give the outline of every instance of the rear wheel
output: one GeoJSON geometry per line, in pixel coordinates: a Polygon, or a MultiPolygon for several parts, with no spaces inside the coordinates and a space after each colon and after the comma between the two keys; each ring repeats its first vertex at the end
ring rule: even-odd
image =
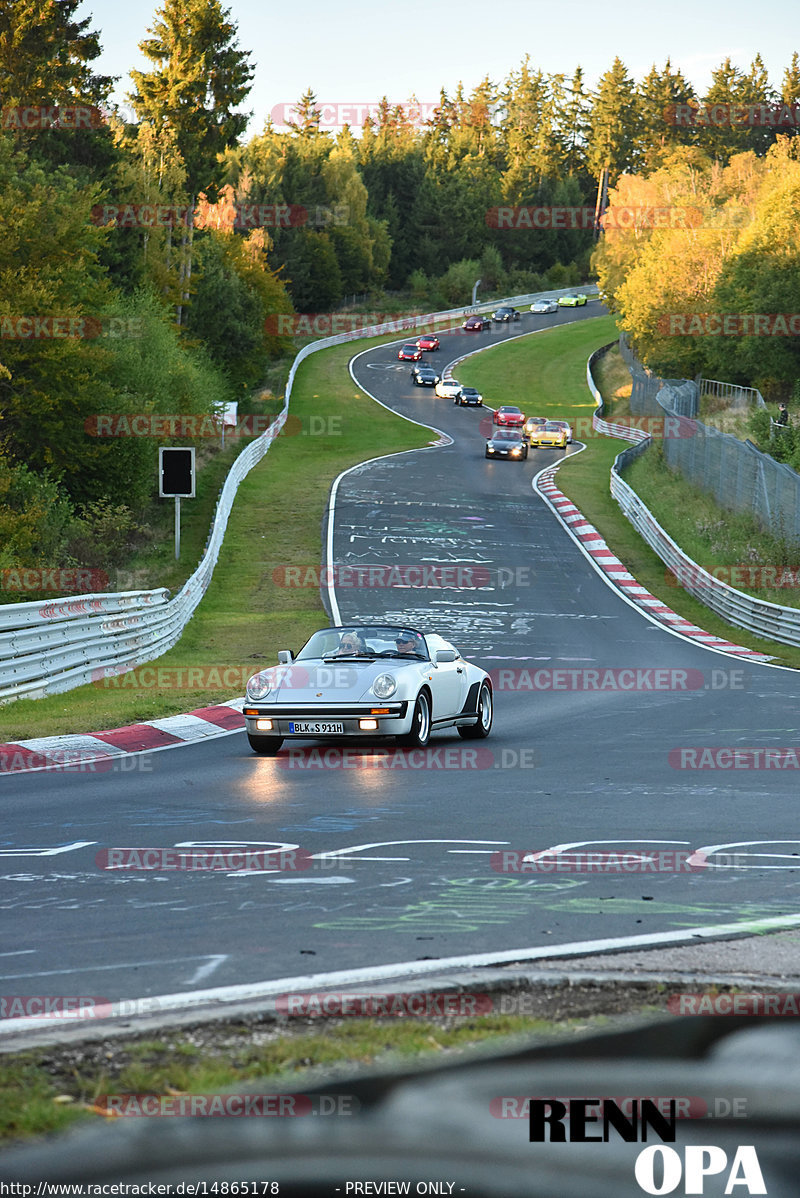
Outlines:
{"type": "Polygon", "coordinates": [[[430,698],[426,691],[422,691],[418,696],[415,704],[411,730],[398,738],[398,742],[405,746],[416,748],[425,748],[429,742],[431,730],[431,715],[430,698]]]}
{"type": "Polygon", "coordinates": [[[467,726],[459,726],[457,730],[460,736],[465,739],[482,739],[488,737],[493,723],[493,701],[491,689],[485,681],[481,687],[478,703],[478,719],[475,724],[467,726]]]}
{"type": "Polygon", "coordinates": [[[261,755],[273,755],[277,754],[283,743],[283,737],[277,736],[267,736],[253,735],[248,732],[247,736],[251,748],[257,753],[261,755]]]}

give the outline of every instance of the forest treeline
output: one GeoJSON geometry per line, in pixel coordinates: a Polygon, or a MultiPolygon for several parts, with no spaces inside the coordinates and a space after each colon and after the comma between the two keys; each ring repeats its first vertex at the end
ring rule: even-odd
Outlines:
{"type": "MultiPolygon", "coordinates": [[[[485,79],[472,91],[443,92],[430,120],[418,124],[412,109],[383,102],[360,131],[325,132],[313,91],[304,92],[288,133],[265,122],[260,133],[245,138],[255,66],[220,0],[163,0],[141,45],[149,69],[133,72],[132,115],[109,103],[116,81],[95,71],[102,33],[76,16],[79,0],[0,0],[0,567],[112,563],[121,557],[154,496],[157,440],[133,437],[104,440],[92,435],[98,414],[206,415],[260,386],[270,363],[293,350],[276,332],[276,314],[330,311],[350,295],[371,295],[386,312],[399,293],[429,309],[467,303],[478,276],[484,293],[514,293],[586,280],[597,232],[584,222],[545,228],[491,217],[499,209],[593,210],[600,181],[608,179],[612,205],[631,202],[630,187],[668,200],[704,189],[712,206],[736,201],[759,215],[750,225],[725,232],[725,249],[696,253],[685,271],[730,296],[760,280],[760,255],[775,251],[770,237],[794,234],[777,181],[781,169],[796,187],[794,111],[800,100],[800,61],[795,54],[774,89],[758,55],[745,73],[725,60],[702,97],[669,61],[636,83],[618,58],[590,91],[579,68],[570,76],[538,71],[528,57],[499,84],[485,79]],[[740,117],[756,105],[773,117],[740,117]]],[[[675,256],[675,302],[689,302],[677,285],[682,248],[661,228],[638,235],[601,233],[593,257],[610,301],[641,331],[644,353],[660,353],[644,295],[649,285],[667,303],[657,258],[675,256]]]]}

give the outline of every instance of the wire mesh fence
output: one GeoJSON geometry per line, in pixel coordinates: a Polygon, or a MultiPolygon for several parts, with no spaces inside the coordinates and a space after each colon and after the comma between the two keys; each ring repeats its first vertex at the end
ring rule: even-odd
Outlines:
{"type": "Polygon", "coordinates": [[[749,404],[765,406],[763,398],[757,390],[711,380],[664,379],[650,372],[638,362],[624,336],[620,340],[620,352],[630,371],[632,379],[631,410],[635,416],[653,419],[655,428],[664,428],[662,444],[665,459],[671,468],[677,470],[693,485],[713,496],[719,505],[731,511],[751,513],[764,530],[795,544],[800,544],[800,476],[790,467],[761,452],[754,444],[708,426],[697,419],[700,397],[707,394],[728,399],[733,407],[749,404]]]}

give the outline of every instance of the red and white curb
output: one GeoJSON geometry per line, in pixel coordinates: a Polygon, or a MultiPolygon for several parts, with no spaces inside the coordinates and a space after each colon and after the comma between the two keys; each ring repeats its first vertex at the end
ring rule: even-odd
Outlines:
{"type": "Polygon", "coordinates": [[[153,752],[227,735],[244,729],[243,698],[177,715],[88,734],[75,734],[29,739],[0,745],[0,775],[25,772],[55,771],[74,772],[98,772],[113,769],[115,760],[141,752],[153,752]]]}
{"type": "Polygon", "coordinates": [[[553,478],[558,464],[542,472],[536,480],[536,487],[563,524],[611,585],[648,614],[672,630],[707,647],[756,662],[770,662],[772,657],[708,633],[671,609],[639,583],[612,551],[595,527],[589,523],[577,507],[556,486],[553,478]]]}

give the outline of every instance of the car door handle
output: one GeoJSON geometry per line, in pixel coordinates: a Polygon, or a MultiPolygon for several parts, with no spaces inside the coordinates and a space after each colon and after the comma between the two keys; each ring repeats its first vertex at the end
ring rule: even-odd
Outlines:
{"type": "Polygon", "coordinates": [[[464,672],[463,668],[459,667],[457,667],[456,672],[460,674],[463,674],[464,672]]]}

